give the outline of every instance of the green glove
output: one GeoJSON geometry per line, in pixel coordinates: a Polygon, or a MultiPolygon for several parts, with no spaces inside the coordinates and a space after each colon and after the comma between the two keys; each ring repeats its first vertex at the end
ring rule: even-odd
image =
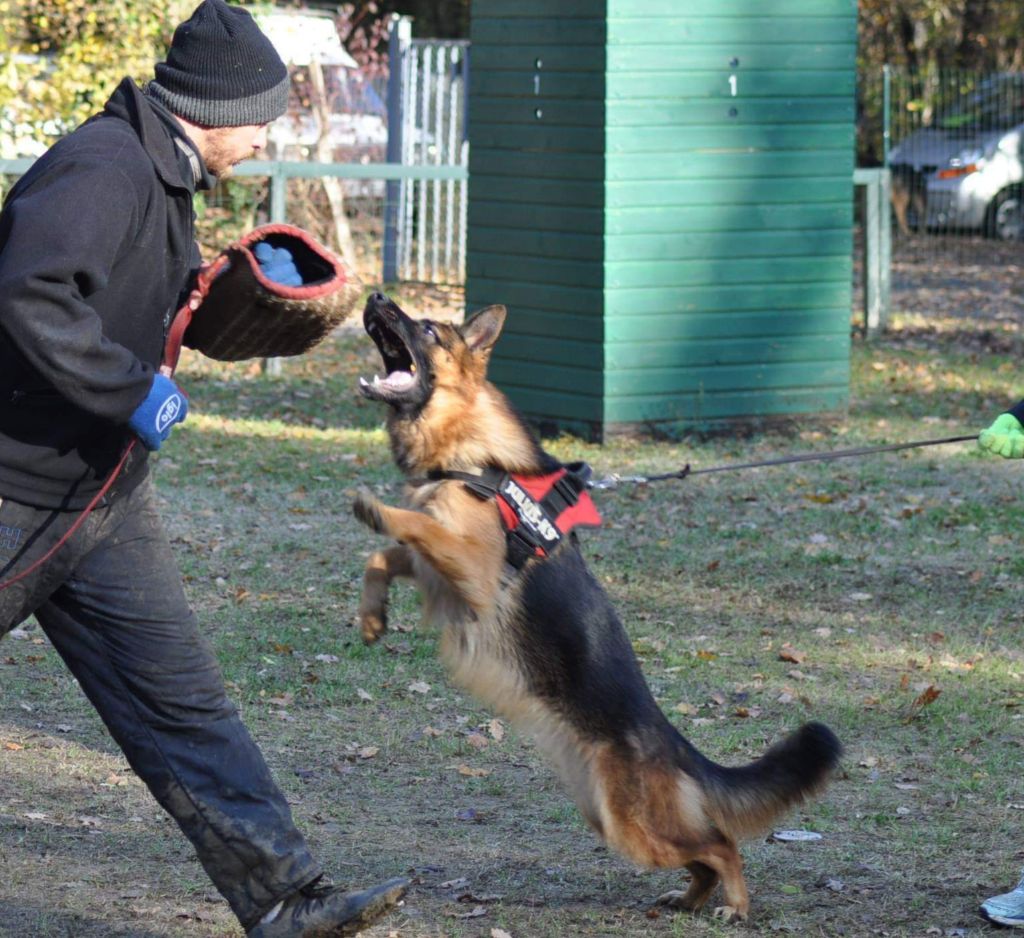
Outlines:
{"type": "Polygon", "coordinates": [[[979,445],[982,449],[1006,458],[1024,458],[1024,427],[1016,417],[1008,413],[1003,413],[986,429],[981,432],[978,439],[979,445]]]}

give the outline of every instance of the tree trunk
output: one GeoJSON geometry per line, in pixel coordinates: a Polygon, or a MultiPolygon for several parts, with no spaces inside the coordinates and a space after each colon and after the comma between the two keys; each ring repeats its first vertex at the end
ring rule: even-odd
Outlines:
{"type": "MultiPolygon", "coordinates": [[[[336,177],[325,177],[321,180],[331,211],[338,252],[350,269],[356,270],[356,256],[354,243],[344,205],[344,195],[341,180],[336,177]]],[[[326,91],[322,65],[318,60],[313,59],[310,64],[310,74],[313,92],[311,102],[318,119],[320,134],[315,148],[316,160],[323,162],[333,162],[333,155],[329,138],[331,110],[326,91]]]]}

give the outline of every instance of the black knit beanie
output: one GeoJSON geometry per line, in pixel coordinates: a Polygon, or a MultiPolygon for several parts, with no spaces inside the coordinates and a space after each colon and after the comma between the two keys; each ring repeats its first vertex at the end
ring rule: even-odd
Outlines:
{"type": "Polygon", "coordinates": [[[203,0],[189,19],[176,28],[166,61],[156,65],[154,78],[145,90],[175,114],[204,127],[231,127],[269,123],[284,113],[287,107],[289,84],[287,69],[269,39],[261,31],[248,11],[220,0],[203,0]]]}

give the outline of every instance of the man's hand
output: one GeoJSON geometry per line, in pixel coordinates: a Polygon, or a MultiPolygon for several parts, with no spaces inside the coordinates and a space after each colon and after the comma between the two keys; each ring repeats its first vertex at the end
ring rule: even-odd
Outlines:
{"type": "Polygon", "coordinates": [[[158,372],[154,377],[153,384],[148,394],[129,419],[128,424],[148,450],[157,451],[170,434],[174,424],[184,421],[188,411],[187,397],[173,381],[158,372]]]}
{"type": "Polygon", "coordinates": [[[257,243],[253,251],[264,275],[269,279],[277,283],[287,286],[302,286],[303,282],[290,251],[283,247],[274,248],[267,241],[257,243]]]}
{"type": "Polygon", "coordinates": [[[1003,413],[989,427],[981,432],[978,439],[979,445],[982,449],[1007,458],[1024,458],[1024,427],[1016,417],[1008,413],[1003,413]]]}

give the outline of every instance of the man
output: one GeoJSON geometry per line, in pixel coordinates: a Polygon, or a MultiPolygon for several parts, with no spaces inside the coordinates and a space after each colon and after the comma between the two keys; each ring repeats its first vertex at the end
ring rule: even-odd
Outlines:
{"type": "MultiPolygon", "coordinates": [[[[1024,458],[1024,424],[1020,421],[1024,414],[1024,400],[1009,411],[998,416],[992,424],[979,434],[979,444],[982,449],[1007,458],[1024,458]]],[[[990,897],[981,904],[981,912],[989,920],[1007,927],[1024,929],[1024,875],[1015,887],[1006,893],[990,897]]]]}
{"type": "MultiPolygon", "coordinates": [[[[190,839],[206,871],[250,936],[350,935],[394,906],[408,883],[399,878],[357,893],[317,885],[323,874],[293,823],[289,808],[227,695],[212,652],[200,636],[154,506],[146,461],[187,413],[187,401],[172,380],[158,373],[166,327],[187,294],[200,259],[193,235],[192,195],[266,144],[266,125],[286,110],[289,77],[281,60],[248,13],[221,0],[205,0],[176,31],[168,54],[144,92],[126,78],[101,112],[47,151],[14,186],[0,214],[0,637],[33,613],[139,775],[190,839]]],[[[276,256],[272,277],[283,280],[297,272],[276,256]]]]}

